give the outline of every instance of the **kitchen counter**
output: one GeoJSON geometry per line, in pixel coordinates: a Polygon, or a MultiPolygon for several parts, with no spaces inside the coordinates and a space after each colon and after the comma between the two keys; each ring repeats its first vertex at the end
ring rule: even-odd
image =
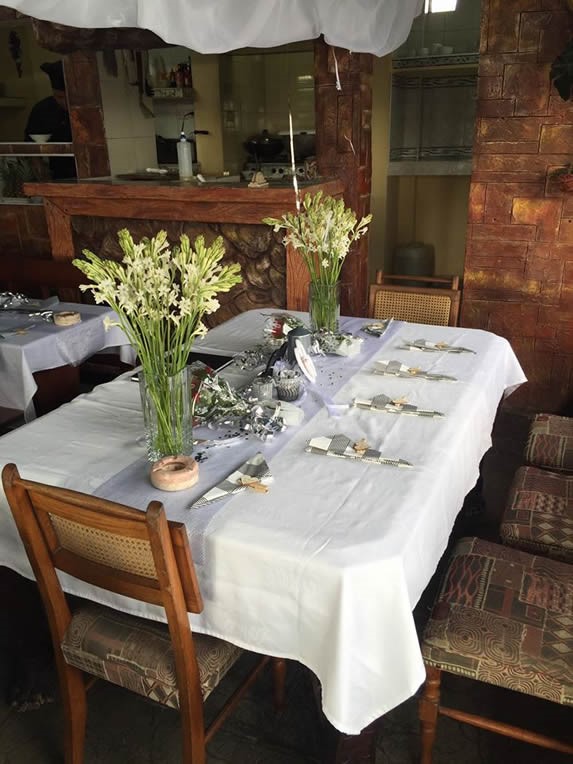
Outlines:
{"type": "MultiPolygon", "coordinates": [[[[43,183],[32,182],[23,185],[27,195],[44,197],[48,217],[54,204],[58,209],[60,216],[88,215],[106,217],[236,223],[260,223],[263,217],[281,215],[295,208],[295,196],[291,181],[271,181],[266,188],[250,188],[247,182],[231,183],[227,182],[199,184],[194,181],[169,180],[152,178],[148,180],[125,180],[113,177],[43,183]]],[[[298,181],[301,195],[322,190],[326,194],[337,197],[342,195],[345,185],[337,178],[321,181],[298,181]]],[[[65,259],[72,256],[69,249],[58,248],[53,250],[55,259],[65,259]]]]}
{"type": "MultiPolygon", "coordinates": [[[[296,209],[294,189],[291,181],[272,181],[266,188],[249,188],[248,183],[212,182],[205,184],[156,178],[129,181],[119,178],[98,178],[42,183],[26,183],[23,190],[33,197],[43,197],[53,257],[57,259],[73,259],[85,246],[113,257],[120,255],[117,251],[110,251],[110,241],[117,243],[116,233],[119,227],[128,227],[135,238],[151,235],[164,226],[171,237],[187,231],[192,238],[204,232],[209,241],[216,235],[223,235],[229,257],[241,263],[244,282],[231,298],[235,301],[217,319],[222,321],[243,310],[259,307],[273,306],[295,310],[306,310],[308,306],[308,272],[299,255],[283,248],[281,234],[273,234],[270,228],[261,222],[264,217],[277,217],[296,209]]],[[[343,196],[344,184],[338,178],[313,181],[299,181],[301,196],[321,190],[327,195],[339,198],[343,196]]]]}

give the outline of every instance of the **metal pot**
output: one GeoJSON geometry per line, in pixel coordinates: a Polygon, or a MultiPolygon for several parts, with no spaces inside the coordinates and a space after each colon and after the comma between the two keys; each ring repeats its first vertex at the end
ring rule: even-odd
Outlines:
{"type": "Polygon", "coordinates": [[[244,146],[250,155],[259,161],[273,160],[283,149],[284,145],[282,136],[270,134],[267,130],[263,130],[260,134],[252,136],[245,141],[244,146]]]}

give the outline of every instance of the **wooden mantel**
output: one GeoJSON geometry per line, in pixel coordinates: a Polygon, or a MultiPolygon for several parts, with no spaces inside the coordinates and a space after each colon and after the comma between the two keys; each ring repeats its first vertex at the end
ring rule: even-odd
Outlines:
{"type": "MultiPolygon", "coordinates": [[[[232,184],[228,183],[199,185],[176,181],[154,180],[128,182],[111,178],[104,178],[54,183],[27,183],[24,187],[26,194],[43,197],[53,257],[58,260],[70,260],[78,254],[73,240],[72,217],[79,216],[149,220],[184,221],[246,225],[259,225],[265,216],[275,217],[296,209],[293,187],[287,182],[261,189],[250,188],[245,184],[232,184]]],[[[308,275],[298,255],[287,251],[286,278],[286,308],[296,310],[307,310],[308,275]]],[[[340,180],[326,180],[322,182],[300,181],[300,196],[321,190],[327,195],[342,197],[345,184],[340,180]]]]}

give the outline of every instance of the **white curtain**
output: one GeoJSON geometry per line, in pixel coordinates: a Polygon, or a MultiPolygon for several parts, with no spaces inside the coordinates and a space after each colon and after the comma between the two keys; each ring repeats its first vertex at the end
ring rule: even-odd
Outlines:
{"type": "Polygon", "coordinates": [[[266,48],[297,41],[313,39],[323,34],[328,43],[357,52],[367,52],[382,56],[396,49],[405,41],[415,16],[421,11],[424,0],[9,0],[1,3],[38,19],[79,27],[93,28],[108,27],[137,27],[149,29],[169,43],[184,46],[201,53],[221,53],[248,46],[266,48]]]}

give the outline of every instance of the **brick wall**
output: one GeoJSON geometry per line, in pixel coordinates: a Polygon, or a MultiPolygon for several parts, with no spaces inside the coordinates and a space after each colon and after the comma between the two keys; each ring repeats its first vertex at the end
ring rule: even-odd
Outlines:
{"type": "Polygon", "coordinates": [[[573,159],[573,103],[562,101],[549,83],[550,62],[560,53],[571,34],[573,17],[562,0],[482,0],[482,20],[474,162],[471,182],[465,268],[462,324],[499,333],[510,341],[530,381],[509,399],[511,405],[540,410],[558,411],[573,400],[573,194],[562,193],[550,172],[573,159]]]}

